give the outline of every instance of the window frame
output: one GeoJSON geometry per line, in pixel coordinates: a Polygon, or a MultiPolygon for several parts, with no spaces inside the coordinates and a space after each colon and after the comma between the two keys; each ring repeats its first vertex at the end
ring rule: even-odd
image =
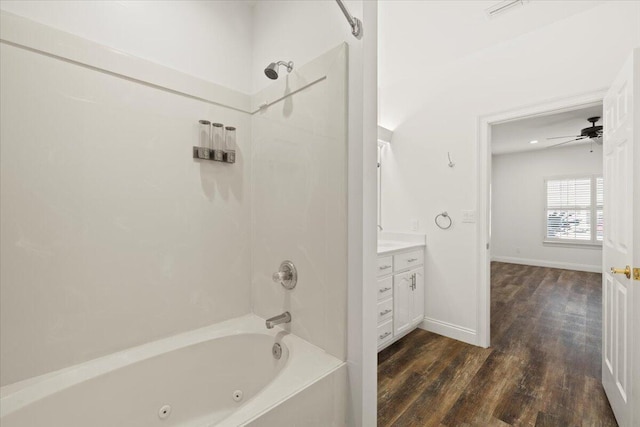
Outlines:
{"type": "Polygon", "coordinates": [[[542,239],[543,245],[574,247],[578,246],[585,247],[591,247],[602,248],[602,240],[597,240],[597,214],[599,210],[604,210],[604,193],[603,196],[602,205],[597,205],[597,180],[603,178],[603,174],[571,174],[573,175],[549,176],[544,178],[543,187],[544,202],[543,207],[543,234],[542,239]],[[591,228],[590,231],[591,235],[589,240],[551,238],[547,237],[548,217],[549,206],[548,205],[548,181],[571,180],[576,180],[578,179],[590,179],[590,203],[589,208],[591,228]]]}

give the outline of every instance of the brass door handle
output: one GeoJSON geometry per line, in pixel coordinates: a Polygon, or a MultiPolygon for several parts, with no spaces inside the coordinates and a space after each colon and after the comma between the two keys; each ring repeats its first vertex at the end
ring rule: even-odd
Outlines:
{"type": "Polygon", "coordinates": [[[617,269],[613,267],[611,267],[611,273],[614,274],[623,274],[628,278],[626,279],[630,279],[631,275],[631,269],[629,265],[628,265],[624,268],[626,269],[617,269]]]}

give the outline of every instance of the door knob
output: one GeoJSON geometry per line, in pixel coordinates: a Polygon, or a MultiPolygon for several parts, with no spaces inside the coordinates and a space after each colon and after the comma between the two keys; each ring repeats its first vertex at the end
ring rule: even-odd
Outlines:
{"type": "Polygon", "coordinates": [[[628,265],[624,268],[626,269],[617,269],[613,267],[611,267],[611,273],[614,274],[623,274],[628,278],[626,279],[630,279],[631,275],[631,269],[629,265],[628,265]]]}

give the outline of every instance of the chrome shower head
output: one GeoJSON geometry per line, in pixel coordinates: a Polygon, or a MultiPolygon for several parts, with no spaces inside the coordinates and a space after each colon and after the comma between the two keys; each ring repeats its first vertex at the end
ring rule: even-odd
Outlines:
{"type": "Polygon", "coordinates": [[[273,62],[266,67],[264,71],[265,75],[270,79],[274,80],[278,78],[278,69],[281,64],[286,67],[289,74],[293,69],[293,63],[291,60],[290,62],[278,61],[277,63],[273,62]]]}
{"type": "Polygon", "coordinates": [[[276,63],[270,63],[265,69],[264,71],[266,76],[270,79],[274,80],[278,78],[278,74],[277,69],[278,67],[276,63]]]}

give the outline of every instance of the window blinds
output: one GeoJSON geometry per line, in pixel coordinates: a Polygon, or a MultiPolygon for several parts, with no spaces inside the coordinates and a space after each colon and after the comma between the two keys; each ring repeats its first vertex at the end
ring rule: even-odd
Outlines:
{"type": "Polygon", "coordinates": [[[595,242],[602,239],[602,224],[603,186],[601,177],[579,177],[566,179],[550,179],[546,181],[546,240],[555,240],[572,242],[595,242]]]}

